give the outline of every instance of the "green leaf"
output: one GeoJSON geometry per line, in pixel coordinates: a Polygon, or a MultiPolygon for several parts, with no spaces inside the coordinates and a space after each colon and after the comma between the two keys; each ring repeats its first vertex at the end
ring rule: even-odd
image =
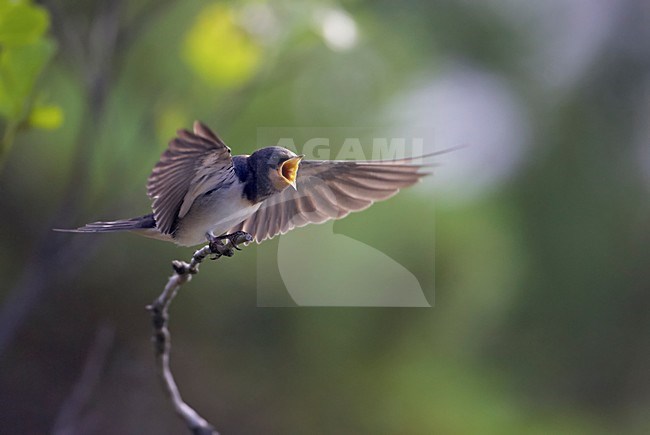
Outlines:
{"type": "Polygon", "coordinates": [[[60,106],[52,105],[35,105],[32,110],[28,118],[28,123],[30,127],[51,130],[58,128],[63,123],[64,115],[60,106]]]}
{"type": "Polygon", "coordinates": [[[49,17],[46,11],[41,7],[29,4],[25,2],[16,3],[4,1],[0,1],[0,45],[7,47],[31,44],[41,38],[49,26],[49,17]]]}
{"type": "Polygon", "coordinates": [[[19,118],[23,113],[25,101],[31,94],[32,90],[39,75],[55,51],[55,44],[48,40],[40,40],[33,44],[8,48],[0,54],[0,111],[10,118],[19,118]]]}

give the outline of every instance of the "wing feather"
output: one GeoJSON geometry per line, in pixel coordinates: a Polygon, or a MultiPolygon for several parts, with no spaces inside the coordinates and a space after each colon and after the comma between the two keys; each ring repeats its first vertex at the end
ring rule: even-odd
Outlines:
{"type": "Polygon", "coordinates": [[[222,180],[234,174],[230,148],[213,132],[206,126],[197,121],[194,125],[193,132],[185,130],[179,130],[154,168],[148,180],[147,193],[153,200],[152,206],[157,228],[164,234],[170,234],[174,232],[178,219],[185,215],[197,197],[216,185],[222,180]]]}
{"type": "Polygon", "coordinates": [[[320,223],[333,219],[339,219],[346,216],[351,212],[365,209],[375,202],[386,199],[394,195],[402,188],[413,185],[428,173],[423,172],[424,165],[412,163],[413,158],[389,161],[365,161],[361,162],[343,161],[303,161],[298,172],[297,183],[297,190],[290,188],[265,200],[260,209],[246,220],[229,231],[243,230],[250,233],[258,243],[296,228],[312,223],[320,223]]]}

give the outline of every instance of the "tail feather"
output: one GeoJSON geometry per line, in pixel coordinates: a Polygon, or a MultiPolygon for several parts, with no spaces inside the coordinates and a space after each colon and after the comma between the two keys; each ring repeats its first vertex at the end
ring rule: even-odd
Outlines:
{"type": "Polygon", "coordinates": [[[93,233],[110,232],[129,231],[154,228],[156,227],[153,214],[149,214],[144,216],[128,219],[104,222],[94,222],[75,229],[56,229],[53,231],[80,233],[93,233]]]}

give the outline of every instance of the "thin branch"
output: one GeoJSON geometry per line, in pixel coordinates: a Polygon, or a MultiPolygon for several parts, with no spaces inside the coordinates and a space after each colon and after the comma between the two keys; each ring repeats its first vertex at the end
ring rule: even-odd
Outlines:
{"type": "Polygon", "coordinates": [[[168,327],[169,316],[168,311],[170,305],[182,285],[191,280],[192,276],[199,272],[199,265],[206,257],[213,255],[212,259],[216,260],[222,256],[232,256],[235,249],[239,250],[238,245],[248,243],[253,240],[249,233],[238,232],[224,242],[214,240],[194,253],[190,263],[176,260],[172,262],[174,273],[169,279],[162,293],[147,309],[151,313],[153,325],[153,335],[154,351],[157,365],[158,373],[166,393],[170,400],[176,412],[185,422],[192,433],[196,435],[219,435],[214,427],[203,418],[182,399],[170,368],[171,337],[168,327]]]}

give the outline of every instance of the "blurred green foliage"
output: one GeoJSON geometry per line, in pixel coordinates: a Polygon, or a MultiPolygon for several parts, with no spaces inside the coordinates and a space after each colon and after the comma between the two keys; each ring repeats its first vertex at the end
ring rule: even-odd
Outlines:
{"type": "Polygon", "coordinates": [[[38,79],[55,52],[55,42],[46,35],[50,22],[49,15],[46,9],[27,0],[14,1],[10,0],[1,0],[0,5],[0,117],[1,121],[0,162],[4,161],[5,156],[12,144],[16,129],[32,127],[47,129],[54,129],[60,126],[63,120],[63,114],[59,106],[46,103],[45,98],[36,94],[35,89],[38,79]]]}
{"type": "MultiPolygon", "coordinates": [[[[647,148],[648,25],[643,2],[577,2],[351,1],[96,1],[0,1],[0,112],[3,134],[16,144],[0,174],[0,302],[0,433],[42,433],[52,431],[82,374],[98,329],[108,324],[116,334],[74,422],[78,433],[183,433],[157,382],[150,346],[149,318],[143,307],[162,291],[172,259],[187,259],[193,251],[130,235],[89,237],[52,233],[49,229],[147,213],[150,206],[144,187],[147,175],[175,132],[198,118],[214,128],[238,155],[260,148],[259,127],[332,131],[334,147],[341,145],[346,127],[362,128],[364,139],[400,132],[409,136],[433,130],[424,143],[437,149],[461,144],[462,134],[436,140],[440,115],[485,99],[485,83],[500,82],[527,125],[492,122],[504,99],[492,99],[480,115],[448,120],[460,132],[479,130],[468,148],[441,158],[434,179],[334,224],[334,231],[378,249],[415,274],[434,308],[256,308],[260,290],[287,297],[282,283],[258,272],[261,262],[274,263],[278,240],[244,249],[233,258],[204,264],[200,274],[182,291],[172,307],[173,365],[183,396],[224,433],[468,434],[481,433],[647,433],[650,429],[650,315],[648,169],[643,166],[647,148]],[[510,147],[488,138],[494,129],[526,130],[510,147]],[[505,174],[493,182],[482,175],[498,169],[505,174]],[[444,176],[458,172],[451,184],[444,176]]],[[[309,260],[327,245],[310,244],[301,253],[309,260]]],[[[291,234],[307,241],[308,226],[291,234]]],[[[359,277],[374,273],[371,266],[359,270],[359,277]]]]}
{"type": "Polygon", "coordinates": [[[250,79],[259,65],[262,48],[244,29],[236,24],[233,8],[220,4],[213,4],[201,10],[197,16],[196,21],[187,33],[185,40],[183,54],[189,64],[206,84],[225,87],[231,87],[240,85],[250,79]]]}

